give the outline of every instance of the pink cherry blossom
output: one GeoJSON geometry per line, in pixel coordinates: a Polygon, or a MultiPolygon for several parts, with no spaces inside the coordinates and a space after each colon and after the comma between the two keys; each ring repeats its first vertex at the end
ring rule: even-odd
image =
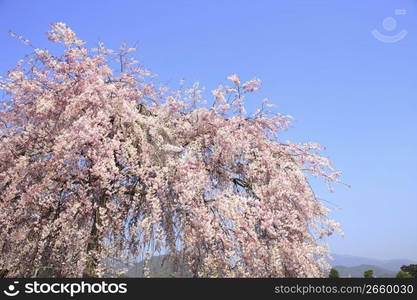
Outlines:
{"type": "Polygon", "coordinates": [[[135,49],[122,46],[119,52],[106,49],[101,43],[94,51],[87,49],[70,28],[63,23],[51,24],[48,39],[65,47],[62,56],[53,56],[47,49],[35,49],[34,54],[18,64],[0,84],[7,95],[0,109],[0,269],[7,269],[11,277],[33,277],[43,268],[50,268],[56,277],[117,276],[121,271],[120,266],[128,266],[139,259],[149,261],[152,255],[169,254],[177,264],[186,264],[195,277],[320,277],[327,271],[326,256],[328,250],[323,238],[340,229],[337,223],[328,219],[329,210],[321,203],[308,182],[308,175],[322,177],[328,184],[337,181],[340,173],[334,172],[328,159],[320,156],[321,147],[313,143],[296,144],[280,141],[280,133],[289,126],[289,116],[266,110],[264,105],[253,114],[247,114],[244,104],[246,94],[260,89],[260,80],[254,79],[241,85],[239,77],[234,74],[228,77],[234,86],[222,85],[213,91],[214,99],[204,99],[204,94],[198,84],[187,90],[170,90],[155,83],[152,75],[127,54],[135,49]],[[213,101],[213,106],[203,104],[205,100],[213,101]]]}

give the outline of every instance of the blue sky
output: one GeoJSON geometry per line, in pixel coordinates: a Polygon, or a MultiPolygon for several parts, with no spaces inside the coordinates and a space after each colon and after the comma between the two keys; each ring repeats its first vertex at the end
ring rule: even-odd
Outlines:
{"type": "Polygon", "coordinates": [[[249,111],[266,96],[278,106],[279,111],[293,115],[296,119],[293,126],[282,138],[294,141],[315,141],[327,147],[325,154],[333,160],[335,168],[344,172],[343,181],[352,186],[350,190],[340,185],[333,194],[327,193],[324,185],[313,182],[319,194],[339,209],[331,215],[343,224],[345,238],[334,237],[329,240],[332,252],[381,258],[407,258],[417,260],[417,192],[416,188],[417,148],[416,130],[417,126],[417,0],[322,1],[300,0],[272,1],[95,1],[45,1],[0,0],[0,73],[4,74],[30,50],[6,33],[10,29],[25,36],[38,48],[51,46],[44,36],[51,22],[65,22],[83,39],[93,45],[101,39],[109,48],[116,48],[123,41],[130,43],[138,42],[139,50],[136,55],[143,65],[159,75],[159,80],[175,87],[181,78],[190,83],[198,81],[210,91],[232,73],[238,73],[242,79],[261,78],[264,86],[258,98],[250,98],[249,111]],[[407,36],[394,43],[386,43],[375,38],[372,34],[373,29],[388,36],[397,36],[405,29],[407,36]]]}

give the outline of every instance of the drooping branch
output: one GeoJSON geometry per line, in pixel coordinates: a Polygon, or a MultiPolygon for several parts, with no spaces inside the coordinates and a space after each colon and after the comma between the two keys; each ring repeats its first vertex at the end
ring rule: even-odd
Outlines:
{"type": "Polygon", "coordinates": [[[0,264],[3,276],[24,277],[52,270],[54,276],[77,277],[118,276],[119,269],[110,267],[109,259],[127,266],[141,257],[147,261],[164,251],[177,265],[180,261],[197,277],[244,277],[321,276],[327,267],[320,259],[326,255],[326,249],[319,244],[321,238],[338,229],[338,224],[328,219],[327,210],[317,199],[308,182],[307,174],[312,174],[330,182],[336,181],[338,173],[332,173],[330,162],[319,155],[320,147],[314,144],[297,144],[279,142],[280,132],[288,128],[288,117],[269,110],[264,100],[261,108],[250,115],[245,111],[244,101],[248,94],[259,89],[260,81],[256,78],[243,83],[235,73],[227,78],[232,82],[213,91],[214,101],[209,109],[204,103],[203,91],[196,85],[188,89],[172,90],[150,83],[149,73],[131,60],[125,47],[118,53],[100,46],[97,52],[90,52],[65,23],[52,24],[48,39],[65,46],[62,56],[54,56],[46,50],[35,49],[33,57],[9,72],[8,77],[0,82],[9,97],[7,110],[0,111],[0,246],[2,253],[0,264]],[[111,70],[114,59],[120,63],[121,69],[111,70]]]}

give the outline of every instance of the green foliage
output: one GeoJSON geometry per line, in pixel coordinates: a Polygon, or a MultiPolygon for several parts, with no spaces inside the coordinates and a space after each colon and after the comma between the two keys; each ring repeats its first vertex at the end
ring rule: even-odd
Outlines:
{"type": "Polygon", "coordinates": [[[368,270],[364,272],[364,278],[373,278],[374,276],[374,271],[372,270],[368,270]]]}
{"type": "Polygon", "coordinates": [[[405,265],[401,267],[401,271],[405,272],[411,275],[411,277],[417,278],[417,264],[411,264],[409,265],[405,265]]]}
{"type": "Polygon", "coordinates": [[[396,278],[412,278],[413,276],[407,272],[403,271],[399,271],[396,276],[396,278]]]}
{"type": "Polygon", "coordinates": [[[339,274],[338,270],[334,268],[332,268],[329,273],[329,276],[327,277],[332,278],[338,278],[340,277],[339,274]]]}

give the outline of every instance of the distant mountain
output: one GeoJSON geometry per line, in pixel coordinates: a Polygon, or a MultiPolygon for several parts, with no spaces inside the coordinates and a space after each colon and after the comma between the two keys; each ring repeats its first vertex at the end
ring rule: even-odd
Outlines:
{"type": "Polygon", "coordinates": [[[363,265],[374,265],[387,270],[398,272],[401,266],[403,265],[416,264],[417,262],[407,259],[400,259],[382,260],[364,257],[347,255],[333,254],[333,260],[329,260],[329,262],[332,266],[336,266],[353,267],[363,265]]]}
{"type": "Polygon", "coordinates": [[[350,267],[342,266],[337,265],[332,268],[334,268],[339,271],[339,273],[340,277],[344,277],[361,278],[363,277],[365,271],[369,270],[373,270],[374,272],[374,276],[378,278],[386,277],[391,278],[395,277],[397,272],[397,271],[388,270],[375,265],[367,265],[363,264],[363,265],[354,266],[350,267]]]}
{"type": "MultiPolygon", "coordinates": [[[[417,264],[414,261],[406,259],[381,260],[356,256],[333,254],[333,260],[329,261],[330,265],[331,265],[338,270],[341,277],[363,277],[363,273],[367,270],[372,269],[376,277],[394,277],[402,265],[417,264]]],[[[192,277],[191,273],[185,265],[180,263],[176,271],[174,268],[174,264],[171,258],[164,255],[151,257],[150,266],[150,277],[192,277]]],[[[142,261],[130,268],[124,276],[129,277],[144,277],[144,262],[142,261]]]]}
{"type": "Polygon", "coordinates": [[[392,270],[396,270],[397,272],[401,269],[399,268],[404,265],[417,264],[417,262],[415,261],[410,260],[406,259],[394,259],[392,260],[386,260],[381,266],[387,269],[392,270]]]}

